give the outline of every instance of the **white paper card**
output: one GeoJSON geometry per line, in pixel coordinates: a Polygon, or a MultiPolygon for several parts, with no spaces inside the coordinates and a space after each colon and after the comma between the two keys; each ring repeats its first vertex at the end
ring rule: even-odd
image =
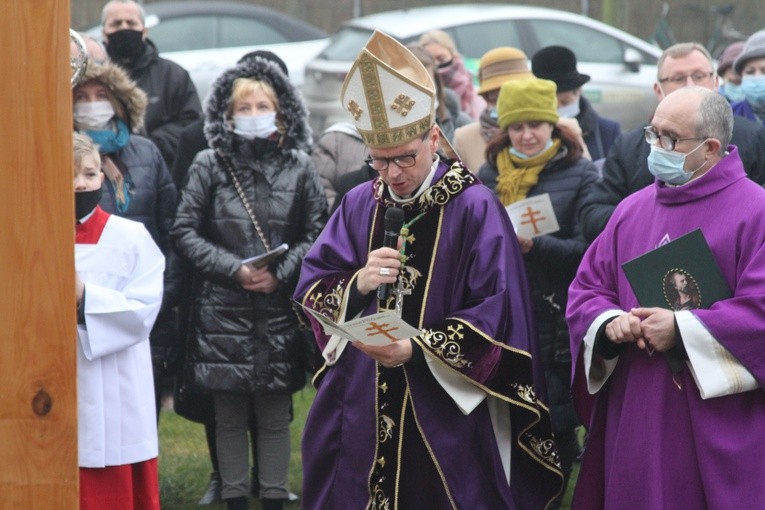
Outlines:
{"type": "Polygon", "coordinates": [[[551,233],[557,232],[560,228],[552,206],[549,193],[539,195],[530,197],[507,206],[506,209],[517,234],[522,237],[532,238],[551,233]]]}
{"type": "Polygon", "coordinates": [[[368,345],[386,345],[399,340],[413,337],[420,334],[420,330],[408,324],[394,312],[390,310],[358,318],[339,324],[311,309],[303,307],[321,323],[325,333],[330,336],[335,335],[352,341],[356,340],[368,345]]]}

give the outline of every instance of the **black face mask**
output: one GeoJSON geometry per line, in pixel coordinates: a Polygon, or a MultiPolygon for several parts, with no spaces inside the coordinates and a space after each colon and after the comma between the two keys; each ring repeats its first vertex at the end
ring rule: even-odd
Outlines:
{"type": "Polygon", "coordinates": [[[106,44],[106,50],[109,57],[118,62],[126,62],[131,63],[136,61],[144,54],[144,49],[143,32],[130,29],[124,29],[113,33],[108,36],[108,44],[106,44]]]}
{"type": "Polygon", "coordinates": [[[100,201],[102,196],[102,188],[91,191],[87,191],[75,192],[75,217],[78,221],[93,211],[100,201]]]}

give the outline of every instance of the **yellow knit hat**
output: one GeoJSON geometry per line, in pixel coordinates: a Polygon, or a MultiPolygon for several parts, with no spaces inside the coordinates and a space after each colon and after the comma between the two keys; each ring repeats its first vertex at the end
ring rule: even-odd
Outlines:
{"type": "Polygon", "coordinates": [[[498,122],[501,129],[506,129],[510,124],[527,121],[545,121],[556,125],[559,119],[557,109],[556,84],[550,80],[536,79],[508,80],[501,87],[497,104],[498,122]]]}

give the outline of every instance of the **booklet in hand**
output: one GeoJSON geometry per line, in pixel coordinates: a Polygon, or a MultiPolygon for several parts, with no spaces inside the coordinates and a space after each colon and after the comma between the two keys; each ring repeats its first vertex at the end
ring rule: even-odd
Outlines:
{"type": "Polygon", "coordinates": [[[407,323],[393,311],[389,310],[351,320],[340,324],[312,309],[302,307],[309,313],[321,324],[324,331],[327,335],[335,335],[352,341],[356,340],[368,345],[386,345],[399,340],[414,337],[422,332],[407,323]]]}
{"type": "Polygon", "coordinates": [[[545,193],[527,198],[506,206],[506,210],[511,220],[517,235],[530,238],[553,233],[559,231],[560,229],[550,198],[549,193],[545,193]]]}
{"type": "Polygon", "coordinates": [[[248,266],[253,269],[258,269],[267,265],[288,251],[288,245],[285,243],[269,251],[260,255],[242,260],[242,264],[248,266]]]}

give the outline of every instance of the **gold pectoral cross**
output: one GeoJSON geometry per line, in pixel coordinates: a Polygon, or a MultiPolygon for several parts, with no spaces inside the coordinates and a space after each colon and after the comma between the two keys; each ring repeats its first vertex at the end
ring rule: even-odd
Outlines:
{"type": "Polygon", "coordinates": [[[405,295],[410,295],[413,291],[409,288],[405,288],[404,283],[402,278],[399,278],[397,284],[395,288],[392,292],[395,296],[395,311],[400,318],[402,314],[403,299],[405,295]]]}

